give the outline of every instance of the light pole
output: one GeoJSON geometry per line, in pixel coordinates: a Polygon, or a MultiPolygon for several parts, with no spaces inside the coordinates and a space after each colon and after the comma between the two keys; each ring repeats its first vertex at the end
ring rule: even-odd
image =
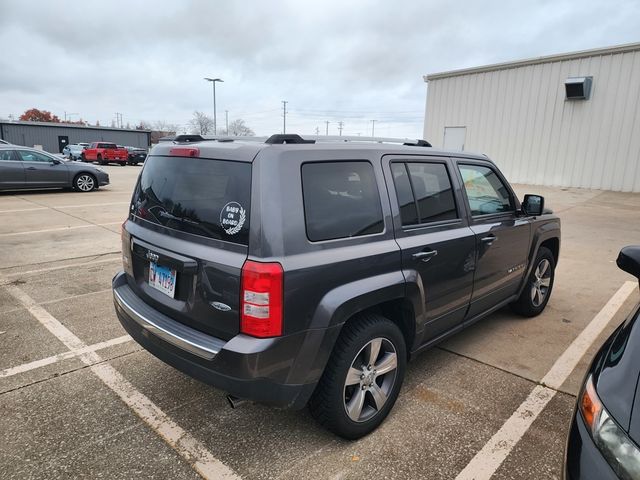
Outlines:
{"type": "Polygon", "coordinates": [[[216,90],[215,86],[216,82],[223,82],[225,81],[219,78],[211,78],[205,77],[204,79],[207,81],[211,82],[213,86],[213,94],[214,116],[214,135],[217,135],[217,123],[216,102],[216,90]]]}

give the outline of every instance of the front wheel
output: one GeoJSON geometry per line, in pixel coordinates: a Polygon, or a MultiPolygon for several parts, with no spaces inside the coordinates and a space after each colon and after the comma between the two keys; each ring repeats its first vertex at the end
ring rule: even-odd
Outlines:
{"type": "Polygon", "coordinates": [[[395,403],[403,381],[406,365],[406,347],[403,335],[398,326],[384,317],[374,314],[366,314],[350,320],[343,329],[337,341],[324,373],[309,403],[310,412],[318,422],[331,431],[344,438],[357,439],[371,432],[383,422],[395,403]]]}
{"type": "Polygon", "coordinates": [[[73,184],[74,189],[78,191],[85,192],[89,192],[97,189],[98,185],[96,179],[90,174],[85,173],[81,173],[75,177],[73,184]]]}
{"type": "Polygon", "coordinates": [[[511,304],[512,310],[524,316],[531,317],[539,315],[545,308],[549,300],[552,291],[555,275],[555,260],[551,251],[545,247],[540,247],[536,256],[533,267],[526,284],[519,298],[511,304]]]}

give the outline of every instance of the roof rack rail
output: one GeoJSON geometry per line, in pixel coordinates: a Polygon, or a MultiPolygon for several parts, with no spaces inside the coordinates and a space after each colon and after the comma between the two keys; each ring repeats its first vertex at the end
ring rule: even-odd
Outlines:
{"type": "Polygon", "coordinates": [[[428,147],[432,147],[432,146],[428,141],[419,139],[414,142],[407,142],[403,143],[403,145],[408,146],[413,146],[428,147]]]}
{"type": "Polygon", "coordinates": [[[375,143],[383,143],[400,144],[408,146],[433,147],[428,141],[421,139],[402,138],[384,137],[356,136],[305,136],[305,138],[316,140],[316,143],[321,142],[352,142],[375,143]]]}
{"type": "Polygon", "coordinates": [[[308,140],[303,138],[299,135],[295,134],[274,134],[268,138],[265,142],[267,144],[311,144],[316,143],[315,140],[308,140]]]}

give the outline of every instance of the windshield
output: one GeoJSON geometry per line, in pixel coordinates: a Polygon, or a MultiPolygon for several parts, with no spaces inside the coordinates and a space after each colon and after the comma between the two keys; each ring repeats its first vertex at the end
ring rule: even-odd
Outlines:
{"type": "Polygon", "coordinates": [[[245,163],[195,158],[151,156],[147,159],[134,194],[133,202],[136,216],[148,221],[190,234],[248,245],[251,178],[251,164],[245,163]]]}

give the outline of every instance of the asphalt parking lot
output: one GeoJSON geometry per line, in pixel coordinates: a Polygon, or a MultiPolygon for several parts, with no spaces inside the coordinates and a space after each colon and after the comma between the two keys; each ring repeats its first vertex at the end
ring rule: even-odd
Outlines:
{"type": "Polygon", "coordinates": [[[589,190],[516,186],[517,193],[541,193],[563,222],[561,254],[552,299],[542,316],[525,320],[504,309],[436,348],[423,354],[410,363],[400,398],[387,421],[376,432],[354,443],[338,439],[315,424],[308,413],[276,410],[250,402],[232,411],[223,392],[197,382],[160,362],[129,339],[116,320],[109,281],[120,268],[120,226],[127,213],[130,194],[141,167],[108,166],[112,185],[88,194],[69,192],[28,192],[0,194],[0,478],[200,478],[372,478],[487,478],[560,478],[565,437],[577,393],[589,359],[601,342],[625,317],[640,297],[631,277],[618,270],[614,261],[621,246],[640,242],[640,195],[589,190]],[[594,319],[603,329],[584,330],[594,319]],[[580,334],[587,342],[573,342],[580,334]]]}

